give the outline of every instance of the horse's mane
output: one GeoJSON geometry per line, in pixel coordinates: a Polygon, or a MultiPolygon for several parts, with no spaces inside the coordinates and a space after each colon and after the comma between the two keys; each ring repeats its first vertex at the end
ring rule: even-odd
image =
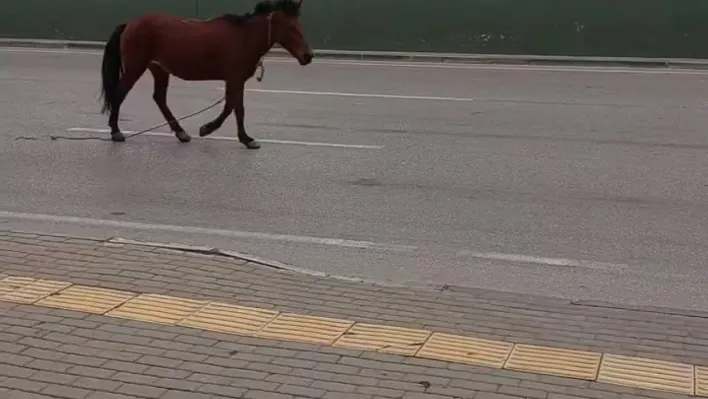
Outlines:
{"type": "Polygon", "coordinates": [[[247,22],[253,17],[267,14],[279,11],[290,17],[299,17],[300,8],[298,2],[291,0],[262,0],[255,5],[253,12],[248,12],[244,14],[234,14],[228,13],[224,14],[219,17],[234,25],[242,25],[247,22]]]}

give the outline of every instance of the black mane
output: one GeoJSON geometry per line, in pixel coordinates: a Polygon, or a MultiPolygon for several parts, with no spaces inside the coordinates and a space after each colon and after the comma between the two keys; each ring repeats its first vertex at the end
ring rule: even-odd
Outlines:
{"type": "Polygon", "coordinates": [[[232,13],[223,14],[220,18],[224,19],[228,22],[235,25],[242,25],[254,17],[279,11],[289,17],[299,17],[300,7],[300,3],[293,0],[263,0],[255,4],[254,11],[243,14],[230,14],[232,13]]]}

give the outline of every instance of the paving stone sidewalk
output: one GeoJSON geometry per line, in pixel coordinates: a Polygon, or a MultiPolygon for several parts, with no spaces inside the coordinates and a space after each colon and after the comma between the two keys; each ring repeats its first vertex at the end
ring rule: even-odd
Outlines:
{"type": "Polygon", "coordinates": [[[219,399],[233,398],[266,399],[321,398],[328,399],[373,399],[377,398],[434,399],[468,398],[489,399],[547,398],[553,399],[594,398],[606,399],[633,398],[688,398],[686,396],[628,388],[593,382],[490,369],[389,355],[219,334],[179,327],[172,327],[40,307],[0,302],[0,399],[36,399],[51,398],[74,399],[219,399]]]}
{"type": "MultiPolygon", "coordinates": [[[[618,398],[623,397],[678,398],[686,396],[555,377],[489,369],[436,361],[211,333],[192,329],[156,325],[87,314],[0,302],[0,398],[207,398],[288,398],[292,397],[357,398],[391,397],[422,398],[569,398],[618,398]]],[[[139,245],[116,245],[97,240],[0,231],[0,274],[54,279],[99,287],[201,299],[218,299],[245,305],[313,315],[462,334],[507,341],[622,354],[708,365],[708,318],[705,314],[664,309],[625,309],[607,304],[578,304],[563,300],[485,291],[386,286],[298,274],[218,255],[205,255],[139,245]]]]}

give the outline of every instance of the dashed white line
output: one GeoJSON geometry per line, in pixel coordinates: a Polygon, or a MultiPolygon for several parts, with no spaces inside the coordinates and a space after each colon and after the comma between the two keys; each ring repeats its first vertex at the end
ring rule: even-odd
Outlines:
{"type": "Polygon", "coordinates": [[[355,240],[297,235],[242,231],[177,225],[158,224],[102,219],[83,218],[79,217],[54,215],[0,211],[0,218],[62,224],[73,224],[78,225],[151,231],[164,231],[191,234],[197,234],[226,237],[230,238],[308,244],[386,251],[405,252],[415,251],[417,247],[413,246],[389,244],[355,240]]]}
{"type": "MultiPolygon", "coordinates": [[[[246,91],[260,93],[283,94],[301,95],[324,96],[346,97],[365,98],[393,99],[414,100],[439,101],[470,102],[479,101],[479,98],[453,97],[429,96],[401,95],[388,94],[366,93],[337,92],[321,91],[286,90],[265,89],[246,89],[246,91]]],[[[223,88],[219,88],[219,90],[223,90],[223,88]]]]}
{"type": "Polygon", "coordinates": [[[525,263],[549,266],[555,266],[575,268],[585,268],[616,271],[628,269],[630,266],[626,264],[593,261],[589,260],[581,260],[562,258],[541,257],[526,255],[491,252],[480,252],[468,250],[458,251],[459,256],[467,256],[487,260],[496,260],[517,263],[525,263]]]}
{"type": "MultiPolygon", "coordinates": [[[[345,144],[320,142],[296,141],[269,139],[260,139],[259,137],[258,141],[263,143],[280,144],[306,146],[342,148],[361,149],[380,149],[384,148],[383,146],[371,145],[345,144]]],[[[109,129],[75,127],[67,129],[67,131],[72,132],[105,133],[110,133],[109,129]]],[[[210,136],[203,138],[195,136],[194,139],[233,141],[238,141],[237,137],[214,136],[210,136]]],[[[157,132],[147,132],[142,135],[149,136],[173,137],[173,133],[157,132]]],[[[137,132],[125,130],[123,133],[129,135],[137,132]]]]}

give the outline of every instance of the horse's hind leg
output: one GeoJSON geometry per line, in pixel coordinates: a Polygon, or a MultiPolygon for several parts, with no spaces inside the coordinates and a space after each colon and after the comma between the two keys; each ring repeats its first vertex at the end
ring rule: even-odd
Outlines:
{"type": "Polygon", "coordinates": [[[120,130],[118,123],[120,109],[128,94],[147,68],[147,64],[139,63],[127,63],[126,61],[124,73],[120,80],[114,104],[111,109],[109,119],[109,126],[111,130],[111,137],[113,141],[121,142],[125,141],[125,136],[120,130]]]}
{"type": "Polygon", "coordinates": [[[185,143],[190,141],[191,137],[185,132],[176,119],[167,105],[166,99],[169,82],[169,73],[165,71],[162,67],[155,63],[151,63],[148,68],[152,74],[154,79],[154,89],[153,98],[160,111],[168,123],[170,128],[175,134],[180,141],[185,143]]]}

